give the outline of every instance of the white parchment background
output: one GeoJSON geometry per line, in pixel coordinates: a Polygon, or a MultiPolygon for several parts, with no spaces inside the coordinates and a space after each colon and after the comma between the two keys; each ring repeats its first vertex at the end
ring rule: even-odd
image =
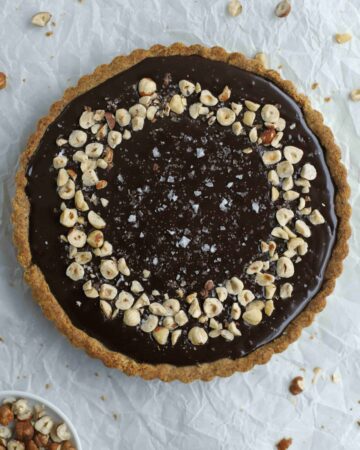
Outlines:
{"type": "Polygon", "coordinates": [[[151,449],[206,449],[269,450],[281,437],[290,436],[294,439],[293,450],[354,450],[360,448],[360,428],[356,421],[360,419],[360,278],[359,274],[360,234],[359,190],[360,172],[360,103],[349,102],[348,91],[360,87],[360,0],[293,0],[293,11],[287,19],[277,19],[273,13],[277,0],[242,0],[245,9],[240,17],[232,18],[226,14],[226,0],[146,0],[84,0],[80,3],[76,0],[0,0],[0,70],[9,74],[8,88],[0,92],[0,337],[0,389],[24,389],[42,395],[53,401],[71,417],[80,434],[85,450],[151,449]],[[352,188],[353,230],[350,255],[345,263],[345,270],[327,307],[313,326],[304,332],[301,339],[286,352],[273,358],[267,366],[255,368],[251,373],[235,375],[228,379],[218,379],[208,384],[197,382],[187,386],[177,383],[145,382],[108,369],[71,346],[42,315],[24,284],[11,242],[10,201],[18,156],[39,117],[47,113],[50,104],[60,97],[64,89],[100,64],[108,62],[116,55],[157,43],[169,44],[179,40],[189,44],[220,45],[231,51],[241,51],[250,56],[261,50],[269,54],[271,67],[282,65],[281,73],[296,83],[301,91],[307,93],[333,130],[342,149],[352,188]],[[52,12],[57,25],[44,30],[30,26],[30,16],[40,10],[52,12]],[[305,369],[306,391],[294,401],[287,391],[289,381],[300,372],[301,367],[305,369]],[[333,33],[346,31],[353,33],[353,41],[342,46],[334,43],[333,33]],[[323,369],[323,375],[315,385],[311,383],[312,371],[317,365],[323,369]],[[329,376],[335,372],[341,375],[340,383],[332,383],[329,376]],[[319,82],[318,90],[310,90],[313,82],[319,82]],[[53,37],[44,36],[47,30],[55,31],[53,37]],[[324,97],[333,99],[326,104],[324,97]]]}

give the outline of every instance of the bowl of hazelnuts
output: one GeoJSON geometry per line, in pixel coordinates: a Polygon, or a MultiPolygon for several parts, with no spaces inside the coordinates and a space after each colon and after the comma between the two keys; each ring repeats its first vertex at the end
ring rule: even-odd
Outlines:
{"type": "Polygon", "coordinates": [[[24,392],[12,391],[0,392],[0,450],[81,450],[81,446],[79,438],[73,426],[68,418],[55,406],[41,397],[24,392]]]}

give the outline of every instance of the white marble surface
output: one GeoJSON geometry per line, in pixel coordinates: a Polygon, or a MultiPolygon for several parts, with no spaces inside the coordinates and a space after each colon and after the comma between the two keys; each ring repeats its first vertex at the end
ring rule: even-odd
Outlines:
{"type": "Polygon", "coordinates": [[[359,275],[360,233],[359,187],[360,175],[360,103],[349,102],[348,91],[360,86],[360,0],[293,0],[293,13],[283,21],[272,14],[277,1],[242,0],[244,11],[237,19],[226,15],[226,0],[147,0],[85,0],[81,3],[75,0],[1,0],[0,53],[0,69],[9,75],[8,89],[0,92],[0,333],[4,340],[0,345],[0,389],[24,389],[47,397],[72,417],[86,450],[105,449],[206,449],[269,450],[282,436],[292,436],[294,450],[354,450],[360,447],[360,403],[359,373],[360,369],[360,279],[359,275]],[[269,54],[271,66],[276,69],[281,63],[283,76],[294,81],[302,92],[306,92],[332,128],[342,149],[352,188],[353,230],[350,255],[345,263],[345,270],[327,307],[317,320],[288,351],[275,357],[264,367],[206,384],[198,382],[189,385],[148,382],[127,377],[102,365],[71,346],[42,315],[24,284],[11,242],[10,199],[13,194],[13,179],[19,154],[36,122],[69,85],[73,85],[80,76],[93,70],[98,64],[109,62],[115,55],[157,43],[169,44],[177,40],[208,45],[220,45],[231,51],[241,51],[251,56],[260,49],[269,54]],[[31,27],[29,18],[38,10],[52,11],[56,24],[53,37],[45,37],[45,30],[31,27]],[[294,401],[287,392],[289,380],[300,372],[305,367],[306,391],[294,401]],[[352,31],[353,41],[341,46],[333,43],[334,32],[352,31]],[[323,375],[315,385],[311,383],[313,367],[323,368],[323,375]],[[339,384],[332,383],[329,376],[336,371],[342,376],[339,384]],[[310,86],[315,81],[321,85],[312,92],[310,86]],[[324,100],[328,95],[332,99],[328,104],[324,100]]]}

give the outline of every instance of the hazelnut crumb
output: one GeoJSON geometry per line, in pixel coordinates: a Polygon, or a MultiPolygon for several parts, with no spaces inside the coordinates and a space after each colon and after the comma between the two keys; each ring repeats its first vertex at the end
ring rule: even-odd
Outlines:
{"type": "Polygon", "coordinates": [[[293,395],[297,395],[303,392],[304,388],[304,378],[301,376],[296,376],[291,382],[289,388],[290,393],[293,395]]]}
{"type": "Polygon", "coordinates": [[[311,89],[313,90],[317,89],[319,87],[319,83],[318,82],[314,82],[313,84],[312,82],[311,89]]]}
{"type": "Polygon", "coordinates": [[[54,33],[51,31],[49,31],[45,33],[45,36],[48,37],[52,36],[54,33]]]}
{"type": "Polygon", "coordinates": [[[324,100],[327,104],[329,102],[333,99],[330,97],[325,97],[324,100]]]}
{"type": "Polygon", "coordinates": [[[4,72],[0,72],[0,90],[5,88],[7,83],[7,77],[5,73],[4,72]]]}
{"type": "Polygon", "coordinates": [[[287,450],[292,444],[292,438],[284,438],[280,440],[276,445],[277,450],[287,450]]]}

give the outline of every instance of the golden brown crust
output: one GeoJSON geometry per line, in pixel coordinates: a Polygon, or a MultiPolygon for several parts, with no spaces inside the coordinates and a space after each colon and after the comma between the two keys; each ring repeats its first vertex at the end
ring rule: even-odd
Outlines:
{"type": "Polygon", "coordinates": [[[20,158],[20,167],[16,177],[17,188],[13,204],[14,241],[18,251],[18,258],[25,271],[25,279],[31,287],[34,296],[47,318],[53,321],[59,330],[66,335],[74,346],[82,348],[92,357],[100,358],[106,366],[119,369],[129,375],[137,375],[147,379],[159,378],[164,381],[179,380],[183,382],[189,382],[199,379],[207,381],[217,376],[228,376],[237,371],[247,371],[257,364],[266,364],[273,354],[284,351],[288,345],[298,339],[303,328],[311,324],[316,314],[326,306],[326,297],[333,291],[336,279],[342,271],[343,261],[348,252],[348,239],[351,233],[349,222],[351,211],[348,201],[350,192],[346,177],[346,170],[340,161],[341,155],[339,147],[335,144],[334,137],[330,129],[324,125],[322,115],[318,112],[313,110],[307,97],[298,93],[291,82],[282,79],[277,72],[265,69],[258,61],[252,60],[239,53],[228,53],[220,47],[206,48],[199,45],[185,46],[179,42],[167,47],[156,45],[147,50],[136,50],[127,56],[118,56],[108,65],[101,65],[90,75],[86,75],[80,79],[77,86],[66,90],[62,99],[52,105],[48,115],[39,121],[36,132],[30,137],[27,147],[20,158]],[[66,105],[76,97],[109,78],[129,68],[147,57],[169,55],[200,55],[206,58],[225,62],[260,75],[272,81],[291,96],[301,106],[307,123],[319,139],[325,151],[326,160],[336,187],[335,209],[338,220],[337,240],[325,274],[324,282],[321,291],[315,296],[304,310],[287,328],[280,337],[244,357],[235,360],[225,359],[199,365],[180,367],[167,364],[152,365],[138,362],[125,355],[108,350],[104,345],[74,326],[51,292],[42,272],[32,261],[28,235],[30,206],[25,191],[26,181],[26,170],[29,159],[36,149],[46,129],[56,118],[66,105]]]}

